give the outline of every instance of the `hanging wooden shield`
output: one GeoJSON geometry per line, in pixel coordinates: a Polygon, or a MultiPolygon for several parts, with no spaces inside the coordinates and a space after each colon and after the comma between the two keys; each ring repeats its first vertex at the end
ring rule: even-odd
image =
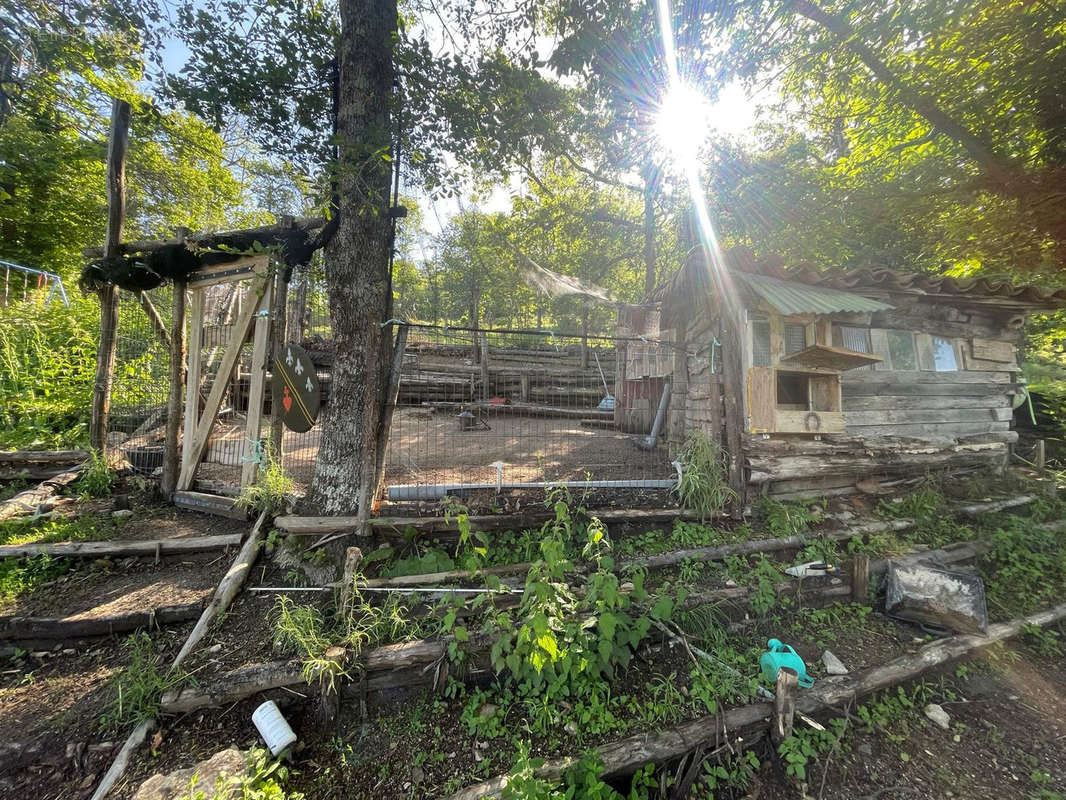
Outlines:
{"type": "Polygon", "coordinates": [[[283,349],[279,358],[275,360],[272,378],[273,414],[279,414],[286,427],[296,432],[306,432],[313,426],[321,406],[320,386],[316,370],[308,353],[297,345],[289,344],[283,349]]]}

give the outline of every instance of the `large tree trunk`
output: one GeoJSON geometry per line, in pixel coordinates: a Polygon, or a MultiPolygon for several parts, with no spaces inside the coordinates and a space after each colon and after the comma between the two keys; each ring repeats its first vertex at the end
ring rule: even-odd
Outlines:
{"type": "Polygon", "coordinates": [[[340,5],[341,33],[338,49],[339,78],[337,122],[339,143],[339,226],[326,248],[326,274],[335,351],[332,389],[308,504],[322,515],[358,514],[365,517],[375,479],[378,433],[382,420],[392,332],[383,326],[388,308],[390,229],[390,162],[382,157],[389,151],[389,103],[394,74],[392,47],[397,28],[397,0],[342,0],[340,5]]]}

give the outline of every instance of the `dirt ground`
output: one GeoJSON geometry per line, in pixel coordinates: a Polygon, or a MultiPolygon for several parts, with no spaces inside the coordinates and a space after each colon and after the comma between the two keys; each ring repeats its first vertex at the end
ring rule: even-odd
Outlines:
{"type": "MultiPolygon", "coordinates": [[[[460,432],[456,412],[403,407],[396,409],[386,460],[386,484],[496,483],[495,461],[504,461],[504,482],[571,480],[670,479],[676,475],[663,445],[651,451],[640,450],[635,443],[643,437],[602,428],[582,426],[580,419],[485,413],[484,422],[490,427],[460,432]]],[[[243,423],[237,422],[215,432],[198,477],[238,484],[244,437],[243,423]]],[[[283,442],[285,471],[303,488],[310,484],[320,439],[319,426],[303,434],[285,430],[283,442]]]]}

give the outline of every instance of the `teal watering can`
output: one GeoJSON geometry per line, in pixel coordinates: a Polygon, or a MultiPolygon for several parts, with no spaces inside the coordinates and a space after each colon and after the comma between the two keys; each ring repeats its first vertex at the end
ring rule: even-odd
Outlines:
{"type": "Polygon", "coordinates": [[[787,645],[776,639],[770,639],[767,643],[768,650],[761,655],[760,662],[761,672],[771,684],[776,684],[778,671],[782,667],[789,667],[797,673],[799,686],[803,688],[812,688],[815,680],[808,676],[804,662],[791,646],[787,645]]]}

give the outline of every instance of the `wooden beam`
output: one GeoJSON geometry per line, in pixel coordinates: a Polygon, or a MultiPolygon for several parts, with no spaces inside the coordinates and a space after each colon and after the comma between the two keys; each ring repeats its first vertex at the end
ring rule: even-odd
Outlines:
{"type": "MultiPolygon", "coordinates": [[[[272,289],[274,281],[268,279],[264,293],[259,302],[255,320],[251,363],[250,368],[250,383],[245,435],[244,450],[252,449],[260,439],[265,390],[267,353],[269,344],[270,322],[270,310],[272,306],[272,289]]],[[[241,471],[241,486],[248,486],[255,482],[260,465],[250,457],[251,453],[245,452],[241,471]]]]}
{"type": "MultiPolygon", "coordinates": [[[[101,307],[101,323],[93,391],[90,426],[90,445],[102,454],[106,448],[110,406],[110,399],[116,353],[116,336],[118,324],[118,287],[108,283],[97,292],[101,307]]],[[[108,211],[106,237],[102,255],[107,259],[120,255],[120,244],[125,215],[126,183],[125,178],[125,165],[129,134],[130,106],[125,100],[113,99],[107,157],[107,183],[108,211]]]]}
{"type": "Polygon", "coordinates": [[[186,554],[228,548],[240,544],[241,534],[168,538],[154,540],[38,543],[0,546],[0,558],[16,558],[37,556],[93,558],[114,557],[152,557],[160,555],[186,554]]]}
{"type": "Polygon", "coordinates": [[[200,405],[200,385],[202,365],[203,335],[205,300],[203,289],[192,287],[190,291],[190,316],[187,353],[183,443],[180,475],[192,468],[191,450],[188,444],[193,440],[199,419],[200,405]]]}
{"type": "Polygon", "coordinates": [[[0,640],[46,639],[71,639],[94,636],[106,636],[138,630],[157,628],[163,625],[185,622],[196,618],[203,612],[204,600],[191,603],[96,617],[72,618],[46,618],[9,616],[0,618],[0,640]]]}
{"type": "MultiPolygon", "coordinates": [[[[402,325],[398,327],[393,348],[393,354],[388,384],[384,399],[384,406],[377,444],[377,457],[374,481],[370,497],[377,499],[383,487],[385,470],[384,465],[392,423],[397,404],[402,371],[402,366],[408,335],[408,326],[402,325]]],[[[482,361],[487,371],[488,351],[483,339],[482,348],[482,361]]]]}
{"type": "MultiPolygon", "coordinates": [[[[201,249],[210,249],[220,242],[224,242],[228,238],[238,237],[251,239],[273,236],[291,231],[295,229],[312,230],[323,227],[326,223],[325,217],[306,217],[254,228],[222,232],[192,234],[168,240],[138,240],[120,244],[118,253],[144,253],[189,242],[201,249]]],[[[99,247],[85,247],[82,252],[87,258],[98,258],[105,254],[99,247]]]]}
{"type": "Polygon", "coordinates": [[[182,418],[182,398],[185,376],[185,341],[186,337],[185,314],[185,282],[176,280],[173,286],[171,331],[169,337],[169,377],[163,472],[161,486],[165,496],[170,497],[176,489],[180,473],[179,452],[179,440],[182,418]]]}
{"type": "Polygon", "coordinates": [[[171,348],[171,334],[167,329],[166,325],[151,299],[145,291],[137,291],[136,295],[140,304],[151,322],[154,330],[165,350],[169,351],[171,348]]]}
{"type": "MultiPolygon", "coordinates": [[[[220,364],[202,413],[199,417],[193,436],[185,440],[184,463],[177,487],[181,491],[187,490],[190,486],[206,446],[208,437],[213,426],[229,381],[233,373],[240,355],[242,345],[250,332],[259,303],[250,301],[244,304],[233,330],[233,335],[220,364]]],[[[258,276],[252,282],[249,291],[257,294],[264,281],[258,276]]],[[[195,385],[191,377],[188,382],[190,386],[195,385]]]]}
{"type": "Polygon", "coordinates": [[[83,462],[89,458],[90,453],[86,450],[58,450],[54,451],[16,451],[0,452],[0,463],[20,464],[29,463],[33,464],[42,463],[65,465],[73,465],[83,462]]]}

